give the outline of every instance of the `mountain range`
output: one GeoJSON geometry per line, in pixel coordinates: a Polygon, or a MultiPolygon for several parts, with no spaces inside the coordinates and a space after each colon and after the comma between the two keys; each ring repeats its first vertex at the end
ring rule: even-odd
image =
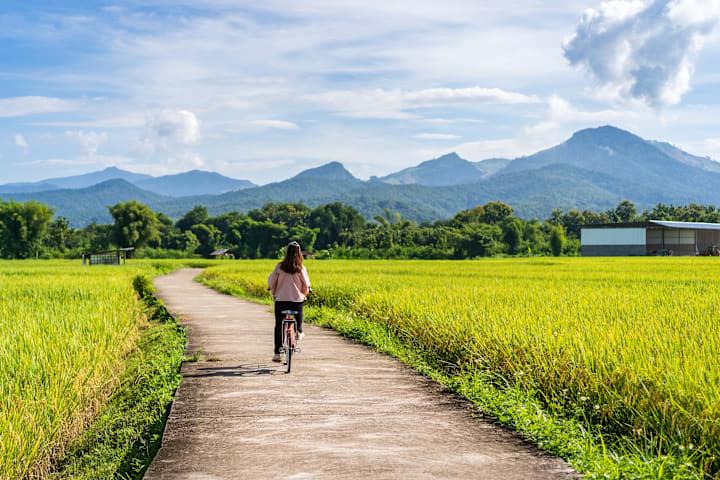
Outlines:
{"type": "Polygon", "coordinates": [[[352,205],[369,219],[387,209],[398,212],[404,217],[416,221],[431,221],[450,217],[457,211],[494,200],[500,200],[512,205],[518,215],[528,218],[546,218],[554,208],[606,210],[625,198],[646,209],[658,203],[682,204],[695,203],[720,205],[720,163],[706,157],[695,156],[668,143],[646,140],[629,132],[610,126],[580,130],[563,143],[535,154],[514,159],[495,158],[477,162],[467,161],[454,152],[388,175],[364,181],[355,177],[338,161],[307,170],[286,180],[257,187],[246,180],[236,180],[211,172],[194,171],[161,177],[152,177],[112,168],[80,176],[51,179],[40,182],[0,186],[0,198],[22,201],[34,199],[48,204],[76,225],[109,221],[107,206],[134,198],[176,219],[197,204],[205,204],[213,215],[233,210],[244,211],[259,207],[268,202],[302,202],[310,206],[339,201],[352,205]]]}
{"type": "Polygon", "coordinates": [[[435,159],[426,161],[414,167],[407,168],[380,178],[375,177],[371,180],[397,185],[418,184],[428,186],[449,186],[461,183],[473,183],[489,177],[506,167],[512,160],[499,158],[483,160],[479,162],[473,162],[462,159],[457,153],[453,152],[435,159]]]}
{"type": "Polygon", "coordinates": [[[195,170],[177,174],[156,177],[127,171],[114,167],[109,167],[103,170],[80,175],[58,178],[53,178],[33,183],[13,183],[0,185],[0,195],[20,193],[35,193],[66,189],[81,189],[94,186],[110,180],[123,180],[145,190],[161,195],[177,197],[192,195],[209,195],[257,186],[248,180],[236,180],[214,172],[195,170]]]}

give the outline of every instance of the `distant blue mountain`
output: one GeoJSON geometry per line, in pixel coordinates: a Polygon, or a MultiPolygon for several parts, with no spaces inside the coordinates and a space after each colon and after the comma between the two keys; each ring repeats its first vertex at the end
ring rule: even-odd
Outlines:
{"type": "Polygon", "coordinates": [[[719,203],[720,181],[720,163],[707,159],[692,156],[668,144],[644,140],[638,136],[612,126],[598,127],[577,132],[567,141],[559,145],[526,157],[515,159],[495,175],[529,172],[545,166],[562,164],[636,183],[638,195],[650,188],[661,188],[666,193],[665,198],[672,202],[691,200],[702,203],[719,203]]]}
{"type": "Polygon", "coordinates": [[[150,175],[140,174],[128,171],[115,167],[109,167],[103,170],[80,175],[57,178],[51,178],[38,183],[51,185],[56,188],[67,189],[72,189],[85,188],[110,180],[118,179],[133,183],[147,179],[152,178],[150,175]]]}
{"type": "Polygon", "coordinates": [[[305,170],[294,177],[296,179],[314,178],[318,179],[335,180],[357,180],[344,166],[344,165],[338,162],[331,162],[321,166],[305,170]]]}
{"type": "Polygon", "coordinates": [[[212,194],[221,194],[226,192],[255,187],[255,184],[247,180],[238,180],[227,177],[217,173],[197,170],[193,170],[188,172],[178,174],[149,178],[134,182],[135,185],[146,190],[162,195],[177,197],[212,194]]]}
{"type": "Polygon", "coordinates": [[[62,189],[83,189],[110,180],[123,180],[146,190],[162,195],[177,197],[200,195],[211,195],[220,194],[230,191],[255,187],[253,183],[246,180],[236,180],[217,173],[195,170],[182,173],[157,177],[131,172],[114,167],[109,167],[103,170],[80,175],[50,179],[34,183],[19,183],[0,185],[0,194],[27,193],[48,191],[62,189]]]}
{"type": "Polygon", "coordinates": [[[134,200],[150,205],[159,205],[165,197],[153,193],[139,188],[126,180],[118,179],[112,179],[84,188],[51,190],[49,191],[8,195],[0,194],[0,197],[9,198],[19,201],[35,200],[51,206],[55,211],[56,215],[66,217],[74,226],[82,226],[91,223],[108,223],[113,221],[107,208],[119,202],[134,200]]]}
{"type": "Polygon", "coordinates": [[[31,193],[57,189],[62,188],[57,185],[45,182],[31,183],[22,182],[20,183],[11,183],[3,185],[0,185],[0,194],[7,193],[31,193]]]}
{"type": "Polygon", "coordinates": [[[450,217],[460,210],[493,200],[507,201],[523,217],[545,218],[556,208],[606,210],[625,199],[633,201],[642,209],[659,203],[678,204],[698,203],[720,205],[720,163],[708,158],[694,156],[666,143],[645,140],[629,132],[610,126],[580,130],[560,145],[514,160],[499,159],[471,162],[452,153],[371,181],[363,181],[355,177],[338,161],[303,171],[290,179],[262,186],[252,186],[246,181],[229,179],[214,173],[196,171],[156,178],[110,169],[110,175],[131,174],[130,180],[116,179],[80,189],[57,189],[55,183],[79,185],[108,174],[108,170],[84,176],[49,180],[43,184],[13,184],[14,191],[0,191],[0,198],[23,200],[35,199],[48,204],[76,225],[108,220],[107,206],[133,198],[176,218],[197,204],[205,204],[213,215],[229,211],[246,211],[269,202],[301,202],[311,206],[337,201],[352,205],[369,219],[389,208],[410,220],[432,221],[450,217]],[[48,191],[22,192],[16,189],[52,188],[48,191]]]}
{"type": "Polygon", "coordinates": [[[462,158],[457,153],[453,152],[435,159],[426,161],[416,166],[407,168],[395,173],[379,178],[382,182],[396,185],[409,184],[415,184],[427,186],[446,186],[473,183],[489,177],[509,164],[511,160],[503,159],[490,159],[479,162],[471,162],[462,158]]]}
{"type": "Polygon", "coordinates": [[[684,164],[705,170],[717,173],[720,173],[720,162],[714,160],[708,157],[701,157],[690,154],[666,142],[650,141],[649,143],[651,144],[667,155],[684,164]]]}

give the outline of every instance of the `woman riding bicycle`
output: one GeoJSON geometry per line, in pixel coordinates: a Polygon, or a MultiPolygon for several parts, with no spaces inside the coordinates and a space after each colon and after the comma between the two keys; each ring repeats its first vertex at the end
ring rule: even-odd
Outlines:
{"type": "Polygon", "coordinates": [[[288,310],[297,311],[296,320],[297,324],[298,340],[302,339],[304,335],[302,332],[303,304],[310,290],[310,280],[306,269],[303,263],[304,259],[299,243],[293,241],[288,244],[283,262],[278,263],[268,278],[268,287],[274,299],[275,327],[274,334],[274,354],[272,361],[281,362],[280,351],[282,344],[282,328],[284,316],[282,312],[288,310]]]}

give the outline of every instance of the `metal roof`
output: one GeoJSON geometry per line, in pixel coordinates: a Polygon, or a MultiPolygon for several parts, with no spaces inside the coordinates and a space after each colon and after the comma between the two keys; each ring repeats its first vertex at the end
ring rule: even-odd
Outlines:
{"type": "Polygon", "coordinates": [[[699,230],[709,230],[720,231],[720,223],[686,222],[671,221],[653,220],[645,222],[629,222],[623,223],[595,224],[581,225],[581,228],[585,229],[614,228],[643,228],[662,227],[672,229],[699,230]]]}
{"type": "Polygon", "coordinates": [[[619,223],[591,224],[582,225],[579,227],[586,229],[611,228],[646,228],[655,225],[650,222],[621,222],[619,223]]]}
{"type": "Polygon", "coordinates": [[[664,221],[654,220],[649,221],[653,224],[661,226],[666,228],[677,229],[704,230],[715,230],[720,231],[720,224],[716,223],[690,222],[664,221]]]}
{"type": "Polygon", "coordinates": [[[229,251],[230,250],[226,248],[224,249],[220,249],[213,251],[215,252],[210,253],[210,256],[219,256],[227,254],[229,251]]]}
{"type": "Polygon", "coordinates": [[[118,248],[110,250],[101,251],[97,251],[83,252],[84,255],[104,255],[122,252],[129,252],[134,250],[136,248],[132,247],[125,247],[123,248],[118,248]]]}

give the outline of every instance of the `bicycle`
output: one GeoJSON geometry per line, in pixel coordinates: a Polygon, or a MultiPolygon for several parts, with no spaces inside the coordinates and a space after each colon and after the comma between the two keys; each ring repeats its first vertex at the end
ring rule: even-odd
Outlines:
{"type": "Polygon", "coordinates": [[[286,357],[287,374],[291,372],[292,362],[292,354],[299,350],[297,347],[297,337],[296,333],[297,327],[297,322],[295,317],[298,313],[297,311],[289,310],[285,310],[280,313],[285,315],[282,328],[283,335],[282,346],[282,351],[286,357]]]}

